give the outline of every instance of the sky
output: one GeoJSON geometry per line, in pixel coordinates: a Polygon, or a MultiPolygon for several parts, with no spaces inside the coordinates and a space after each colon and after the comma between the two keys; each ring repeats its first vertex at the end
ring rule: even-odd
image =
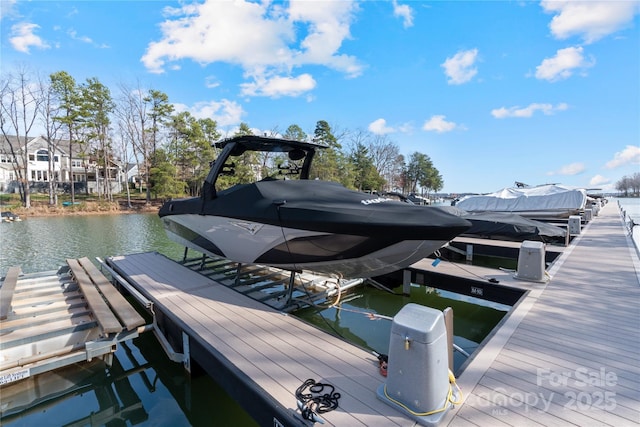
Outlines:
{"type": "Polygon", "coordinates": [[[441,174],[445,193],[492,192],[522,182],[533,186],[548,183],[611,190],[620,179],[640,171],[640,1],[350,1],[346,0],[284,1],[203,0],[199,1],[26,1],[0,0],[0,70],[3,76],[25,66],[44,75],[66,70],[79,84],[94,76],[114,93],[122,86],[160,90],[167,94],[176,111],[188,111],[196,117],[215,119],[222,134],[231,135],[243,121],[257,133],[283,132],[293,123],[312,136],[318,120],[326,120],[337,134],[367,133],[396,144],[407,159],[414,151],[428,155],[441,174]]]}

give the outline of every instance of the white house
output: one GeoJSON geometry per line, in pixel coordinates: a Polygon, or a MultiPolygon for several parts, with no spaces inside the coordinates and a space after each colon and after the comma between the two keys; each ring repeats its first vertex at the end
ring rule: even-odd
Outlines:
{"type": "MultiPolygon", "coordinates": [[[[23,175],[29,182],[32,191],[47,191],[49,181],[55,178],[65,191],[70,191],[70,183],[74,181],[77,192],[102,193],[104,186],[104,170],[96,163],[96,159],[82,152],[79,144],[74,145],[74,151],[73,160],[70,161],[68,141],[62,141],[53,149],[51,166],[49,155],[49,144],[43,136],[29,138],[27,145],[27,171],[23,171],[23,175]]],[[[18,192],[16,166],[23,167],[21,158],[24,148],[22,140],[14,136],[0,138],[0,192],[18,192]],[[14,161],[11,149],[12,146],[19,159],[17,165],[14,161]]],[[[120,193],[123,189],[124,173],[119,163],[112,161],[107,170],[107,179],[113,193],[120,193]]]]}

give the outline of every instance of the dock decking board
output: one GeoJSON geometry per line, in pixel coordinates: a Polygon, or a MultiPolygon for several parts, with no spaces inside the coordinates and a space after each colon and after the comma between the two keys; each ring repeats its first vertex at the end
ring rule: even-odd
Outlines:
{"type": "Polygon", "coordinates": [[[125,327],[125,329],[129,331],[145,324],[145,320],[124,297],[98,269],[88,258],[84,257],[78,260],[79,263],[89,276],[112,309],[116,315],[122,322],[125,327]]]}
{"type": "Polygon", "coordinates": [[[330,425],[414,425],[412,421],[376,398],[376,388],[385,381],[378,373],[377,360],[371,353],[347,343],[297,319],[279,312],[244,296],[157,254],[139,254],[109,259],[120,273],[134,281],[141,292],[163,307],[168,316],[173,316],[192,337],[239,369],[259,387],[287,408],[295,408],[295,390],[308,378],[330,383],[342,394],[337,410],[322,415],[330,425]],[[184,292],[176,291],[179,286],[184,292]]]}
{"type": "Polygon", "coordinates": [[[466,401],[447,415],[445,424],[450,426],[519,425],[538,423],[545,426],[566,425],[638,425],[640,421],[640,267],[635,250],[629,250],[630,242],[615,207],[611,204],[604,207],[599,215],[584,228],[551,268],[551,280],[543,285],[520,281],[515,285],[533,290],[502,326],[510,325],[510,333],[490,340],[483,348],[491,357],[476,356],[458,380],[466,394],[466,401]],[[615,380],[601,378],[603,372],[615,373],[615,380]],[[548,408],[540,407],[542,397],[552,402],[548,408]],[[609,401],[598,401],[607,392],[609,401]],[[549,375],[562,380],[551,381],[549,375]]]}
{"type": "Polygon", "coordinates": [[[101,328],[105,334],[118,333],[123,329],[116,317],[100,294],[88,275],[76,259],[68,259],[67,263],[71,269],[75,278],[79,285],[86,300],[101,328]]]}

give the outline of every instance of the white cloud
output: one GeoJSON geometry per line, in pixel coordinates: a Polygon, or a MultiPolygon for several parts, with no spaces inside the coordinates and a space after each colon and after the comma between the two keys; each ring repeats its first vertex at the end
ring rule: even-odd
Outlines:
{"type": "Polygon", "coordinates": [[[212,89],[217,87],[220,86],[220,82],[217,80],[215,76],[207,76],[205,79],[205,87],[212,89]]]}
{"type": "Polygon", "coordinates": [[[410,6],[406,5],[399,5],[397,0],[393,0],[393,8],[394,16],[403,18],[403,24],[404,28],[413,27],[413,10],[410,6]]]}
{"type": "Polygon", "coordinates": [[[368,130],[374,134],[378,135],[382,135],[390,133],[394,133],[396,130],[392,127],[387,126],[386,120],[382,118],[379,118],[368,125],[368,130]]]}
{"type": "Polygon", "coordinates": [[[631,164],[640,164],[640,146],[627,145],[623,151],[617,152],[614,154],[614,158],[606,163],[605,167],[609,169],[613,169],[624,165],[631,164]]]}
{"type": "Polygon", "coordinates": [[[548,172],[547,175],[576,175],[582,173],[585,169],[585,165],[579,162],[575,162],[561,167],[559,170],[555,171],[548,172]]]}
{"type": "Polygon", "coordinates": [[[78,35],[76,30],[72,29],[68,29],[67,33],[72,39],[80,41],[85,43],[92,44],[93,40],[87,36],[80,36],[78,35]]]}
{"type": "Polygon", "coordinates": [[[11,28],[11,35],[9,39],[13,47],[18,51],[26,53],[29,53],[31,47],[35,47],[41,49],[48,49],[50,46],[38,36],[34,32],[41,27],[35,23],[22,22],[23,23],[14,24],[11,28]]]}
{"type": "Polygon", "coordinates": [[[528,106],[523,108],[516,106],[507,108],[503,107],[492,110],[491,113],[494,117],[499,119],[515,117],[516,118],[531,118],[536,111],[542,111],[544,115],[552,115],[558,111],[563,111],[568,109],[568,105],[566,103],[562,103],[555,105],[549,104],[533,103],[528,106]]]}
{"type": "Polygon", "coordinates": [[[242,121],[242,117],[245,113],[245,112],[241,105],[236,102],[225,99],[218,101],[197,102],[191,108],[183,104],[174,104],[174,108],[177,113],[181,112],[188,111],[196,118],[200,119],[205,118],[209,118],[216,121],[217,125],[220,127],[236,125],[242,121]]]}
{"type": "Polygon", "coordinates": [[[6,17],[13,16],[17,14],[16,8],[15,8],[17,1],[18,0],[2,0],[2,7],[0,7],[0,20],[5,18],[6,17]]]}
{"type": "Polygon", "coordinates": [[[73,29],[68,29],[67,33],[71,39],[95,46],[95,47],[103,49],[105,48],[109,48],[109,45],[105,43],[101,44],[94,42],[94,40],[87,36],[82,36],[78,35],[77,31],[73,29]]]}
{"type": "Polygon", "coordinates": [[[599,186],[607,184],[609,184],[611,180],[601,175],[596,175],[590,179],[589,184],[589,185],[594,186],[599,186]]]}
{"type": "Polygon", "coordinates": [[[571,47],[560,49],[556,52],[556,57],[544,59],[540,65],[536,67],[535,78],[542,79],[554,82],[570,77],[576,69],[585,69],[591,67],[595,64],[595,60],[586,60],[583,55],[583,47],[571,47]]]}
{"type": "Polygon", "coordinates": [[[422,127],[423,130],[428,131],[434,131],[438,133],[442,133],[447,132],[454,130],[457,126],[454,122],[450,122],[445,120],[446,116],[442,115],[434,115],[426,121],[422,127]]]}
{"type": "Polygon", "coordinates": [[[279,76],[269,77],[265,77],[261,75],[256,75],[253,82],[249,83],[244,83],[240,85],[242,94],[246,96],[265,96],[275,98],[283,96],[298,96],[315,88],[316,82],[311,75],[306,73],[296,77],[287,76],[283,77],[279,76]]]}
{"type": "Polygon", "coordinates": [[[461,51],[457,53],[452,57],[447,58],[441,66],[445,69],[445,74],[448,78],[448,84],[462,84],[471,80],[477,73],[477,68],[474,67],[478,56],[478,49],[470,49],[472,50],[461,51]]]}
{"type": "Polygon", "coordinates": [[[555,14],[549,25],[552,34],[559,39],[565,39],[575,35],[581,36],[586,44],[592,43],[608,35],[630,26],[633,22],[634,15],[640,13],[640,4],[636,1],[577,1],[543,0],[541,5],[545,12],[555,14]]]}
{"type": "Polygon", "coordinates": [[[348,77],[356,77],[362,73],[362,66],[355,57],[339,53],[343,42],[350,38],[350,26],[358,7],[357,3],[350,1],[313,2],[294,0],[287,3],[272,2],[226,1],[208,0],[201,4],[190,4],[177,8],[165,8],[167,19],[160,26],[163,36],[159,41],[151,42],[141,60],[150,72],[161,73],[171,64],[187,58],[204,65],[216,62],[225,62],[241,66],[244,70],[245,78],[254,81],[243,84],[243,93],[259,96],[296,96],[315,87],[315,80],[308,74],[290,78],[293,68],[305,65],[320,65],[342,72],[348,77]]]}

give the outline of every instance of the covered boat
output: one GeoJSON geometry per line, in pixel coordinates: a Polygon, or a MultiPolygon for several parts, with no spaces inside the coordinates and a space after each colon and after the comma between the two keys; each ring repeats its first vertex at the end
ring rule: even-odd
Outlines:
{"type": "Polygon", "coordinates": [[[500,212],[515,213],[524,217],[538,219],[550,219],[567,218],[571,215],[578,215],[584,210],[587,199],[586,189],[572,188],[556,184],[549,184],[527,188],[505,188],[497,192],[480,195],[472,195],[464,197],[457,202],[455,206],[468,212],[500,212]]]}
{"type": "Polygon", "coordinates": [[[260,264],[291,270],[307,270],[346,278],[377,276],[403,268],[427,256],[470,227],[471,223],[441,209],[416,206],[374,195],[349,190],[337,183],[308,179],[312,160],[317,151],[325,147],[318,144],[249,135],[224,140],[216,144],[222,151],[213,164],[204,184],[201,197],[167,201],[161,208],[159,214],[170,238],[186,247],[241,263],[260,264]],[[223,185],[244,163],[243,156],[254,152],[267,153],[281,162],[277,173],[255,182],[235,184],[227,188],[223,185]]]}
{"type": "Polygon", "coordinates": [[[454,206],[444,207],[449,212],[470,221],[472,226],[461,235],[484,238],[514,241],[534,240],[549,243],[562,243],[565,241],[567,232],[566,228],[559,227],[551,224],[523,217],[517,214],[498,212],[468,212],[454,206]]]}

